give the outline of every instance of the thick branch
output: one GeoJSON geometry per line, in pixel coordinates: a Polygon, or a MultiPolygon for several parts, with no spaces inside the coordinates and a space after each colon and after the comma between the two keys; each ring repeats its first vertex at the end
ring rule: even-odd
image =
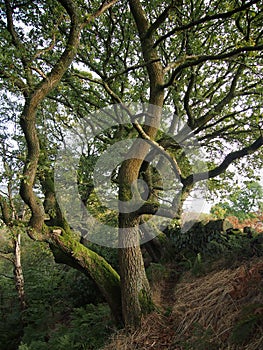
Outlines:
{"type": "Polygon", "coordinates": [[[154,48],[153,50],[153,40],[152,36],[147,36],[147,32],[150,26],[143,9],[139,0],[130,0],[130,8],[136,23],[140,38],[142,51],[145,63],[152,62],[151,64],[147,64],[147,69],[150,82],[150,103],[158,106],[162,107],[164,95],[160,88],[161,85],[163,85],[163,75],[162,66],[159,60],[158,54],[154,48]]]}
{"type": "Polygon", "coordinates": [[[1,209],[3,222],[8,226],[9,226],[12,221],[11,215],[11,211],[6,201],[3,197],[4,196],[0,195],[0,207],[1,209]]]}
{"type": "Polygon", "coordinates": [[[152,23],[150,27],[148,28],[146,36],[151,37],[153,34],[167,18],[169,14],[170,10],[174,8],[174,7],[172,3],[171,4],[167,6],[164,10],[158,17],[155,21],[156,22],[152,23]]]}
{"type": "MultiPolygon", "coordinates": [[[[122,324],[121,307],[120,282],[120,278],[117,272],[107,263],[105,259],[83,245],[75,240],[76,239],[69,234],[61,230],[54,230],[51,234],[51,245],[53,245],[53,249],[58,249],[65,254],[67,260],[67,264],[75,268],[79,269],[91,278],[96,284],[111,308],[113,316],[118,324],[122,324]]],[[[58,262],[62,261],[57,260],[58,262]]]]}
{"type": "Polygon", "coordinates": [[[33,113],[39,104],[53,88],[57,85],[68,68],[72,61],[75,56],[79,42],[81,29],[80,15],[79,10],[74,1],[68,0],[58,0],[67,11],[70,17],[71,21],[70,31],[67,42],[66,47],[60,58],[46,78],[39,84],[35,92],[32,96],[31,101],[31,107],[33,113]]]}
{"type": "Polygon", "coordinates": [[[194,85],[195,80],[195,76],[194,73],[192,73],[190,79],[186,92],[184,96],[184,107],[188,117],[188,124],[190,128],[194,128],[194,124],[195,124],[193,115],[191,109],[190,104],[189,106],[190,96],[191,92],[194,85]]]}
{"type": "Polygon", "coordinates": [[[36,123],[36,112],[39,105],[47,95],[59,82],[71,63],[75,55],[78,46],[81,28],[78,8],[75,5],[74,1],[68,0],[61,0],[60,2],[67,11],[71,20],[71,26],[66,48],[48,76],[37,86],[33,94],[27,98],[20,120],[20,124],[25,136],[28,152],[25,166],[23,172],[23,179],[21,183],[20,190],[21,197],[30,208],[32,213],[30,221],[31,226],[38,231],[41,231],[44,221],[44,209],[42,203],[39,201],[34,193],[33,189],[38,163],[40,151],[39,141],[35,123],[36,123]]]}
{"type": "Polygon", "coordinates": [[[14,28],[13,19],[13,13],[11,5],[9,0],[5,0],[6,13],[7,19],[7,28],[9,32],[11,35],[13,44],[18,47],[20,46],[20,41],[18,36],[14,28]]]}
{"type": "Polygon", "coordinates": [[[260,136],[257,140],[250,145],[241,149],[242,150],[234,151],[227,155],[221,164],[213,169],[206,172],[199,173],[192,175],[189,176],[183,181],[184,185],[192,184],[209,178],[213,178],[223,173],[229,166],[231,164],[236,160],[251,154],[255,153],[263,144],[263,136],[260,136]]]}
{"type": "MultiPolygon", "coordinates": [[[[40,150],[38,137],[35,122],[36,112],[39,105],[52,89],[53,90],[60,81],[64,74],[67,70],[76,54],[79,43],[80,35],[83,24],[80,19],[80,12],[78,7],[73,0],[58,0],[66,10],[71,20],[70,31],[65,49],[60,58],[46,78],[39,83],[34,92],[26,101],[22,115],[20,120],[20,124],[25,136],[28,152],[26,162],[23,173],[24,180],[21,182],[20,191],[21,196],[25,202],[30,207],[32,214],[30,222],[31,226],[38,231],[42,228],[44,220],[44,210],[42,205],[35,195],[33,189],[37,168],[40,150]]],[[[90,18],[88,22],[93,18],[99,16],[117,1],[116,0],[109,3],[104,3],[90,18]]]]}

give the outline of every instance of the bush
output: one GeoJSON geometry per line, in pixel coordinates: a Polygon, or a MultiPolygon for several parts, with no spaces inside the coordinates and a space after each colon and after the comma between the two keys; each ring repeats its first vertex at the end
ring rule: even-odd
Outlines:
{"type": "Polygon", "coordinates": [[[169,255],[186,269],[195,269],[194,273],[200,273],[203,269],[202,263],[223,257],[228,265],[237,261],[251,258],[253,256],[262,256],[263,252],[263,234],[254,235],[251,239],[239,231],[233,230],[229,234],[218,230],[209,230],[205,223],[199,222],[194,225],[191,229],[186,232],[181,232],[180,228],[173,229],[169,232],[170,242],[169,255]]]}

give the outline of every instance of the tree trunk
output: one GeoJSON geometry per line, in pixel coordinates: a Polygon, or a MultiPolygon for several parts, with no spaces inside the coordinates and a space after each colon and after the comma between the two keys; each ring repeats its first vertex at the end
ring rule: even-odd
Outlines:
{"type": "MultiPolygon", "coordinates": [[[[142,254],[140,246],[139,235],[139,227],[140,217],[133,212],[127,213],[122,212],[122,208],[120,206],[119,219],[119,244],[121,248],[119,252],[120,271],[122,300],[122,311],[126,328],[137,328],[140,324],[142,315],[151,309],[152,305],[151,297],[151,293],[144,266],[142,254]]],[[[140,194],[135,191],[132,194],[131,187],[138,178],[140,167],[149,147],[146,143],[135,142],[130,151],[129,159],[122,163],[119,173],[119,198],[122,203],[128,202],[132,199],[135,203],[140,194]]]]}
{"type": "Polygon", "coordinates": [[[128,215],[122,214],[119,219],[120,229],[125,227],[125,234],[120,233],[121,237],[121,245],[126,247],[119,250],[120,272],[121,279],[122,301],[122,311],[125,324],[127,328],[137,328],[140,324],[142,315],[150,312],[153,308],[153,303],[151,297],[151,292],[148,280],[146,276],[139,240],[138,218],[132,218],[132,215],[126,214],[128,215]]]}
{"type": "Polygon", "coordinates": [[[53,230],[50,241],[50,245],[57,263],[64,263],[77,269],[92,278],[92,279],[98,287],[103,296],[107,302],[110,308],[116,324],[120,325],[123,324],[121,301],[120,277],[116,271],[107,263],[105,259],[86,247],[80,243],[69,233],[59,229],[57,230],[53,230]]]}
{"type": "Polygon", "coordinates": [[[24,280],[22,267],[21,262],[21,236],[18,232],[13,240],[14,248],[14,274],[16,289],[18,293],[18,296],[20,304],[21,311],[24,311],[26,308],[25,294],[24,287],[24,280]]]}
{"type": "MultiPolygon", "coordinates": [[[[140,217],[130,213],[123,213],[120,209],[119,216],[119,235],[120,245],[122,248],[119,252],[121,282],[122,298],[122,307],[123,315],[126,327],[130,327],[134,328],[140,325],[142,314],[150,311],[153,306],[149,284],[146,276],[139,240],[139,225],[140,217]]],[[[154,139],[159,127],[164,97],[164,92],[161,86],[164,84],[163,75],[163,70],[157,53],[154,48],[154,41],[152,35],[147,35],[150,24],[146,18],[145,13],[139,0],[130,0],[129,5],[137,27],[141,43],[143,57],[146,65],[150,83],[150,95],[148,112],[145,117],[144,131],[150,139],[154,139]]],[[[149,150],[149,145],[144,141],[138,141],[133,144],[130,150],[126,161],[122,163],[119,173],[119,199],[124,203],[133,200],[136,202],[136,195],[140,201],[140,193],[132,193],[131,188],[137,181],[142,163],[149,150]]]]}

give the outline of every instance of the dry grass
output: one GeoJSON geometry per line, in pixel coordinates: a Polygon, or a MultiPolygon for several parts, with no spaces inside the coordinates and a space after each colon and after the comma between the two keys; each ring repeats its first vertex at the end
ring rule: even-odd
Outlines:
{"type": "Polygon", "coordinates": [[[149,315],[143,319],[142,323],[141,328],[134,332],[130,334],[126,334],[125,331],[121,331],[114,336],[112,342],[107,346],[102,349],[104,350],[143,350],[154,349],[152,350],[161,349],[171,349],[169,345],[173,342],[174,334],[174,328],[173,321],[171,317],[166,317],[156,312],[149,315]]]}
{"type": "MultiPolygon", "coordinates": [[[[210,330],[210,341],[219,344],[223,346],[228,339],[239,316],[241,311],[245,306],[255,304],[263,304],[262,289],[262,282],[263,262],[258,259],[256,259],[233,270],[227,269],[199,278],[193,280],[187,273],[175,292],[177,301],[173,310],[173,314],[180,322],[176,330],[177,336],[182,337],[188,334],[191,334],[196,324],[200,325],[204,330],[210,330]]],[[[249,348],[254,350],[258,348],[257,345],[263,339],[257,338],[254,345],[249,348]]],[[[242,349],[245,349],[243,344],[242,349]]]]}
{"type": "Polygon", "coordinates": [[[263,348],[263,298],[262,294],[263,286],[263,259],[256,258],[234,269],[226,269],[211,273],[201,277],[193,277],[190,273],[186,273],[181,281],[177,284],[174,295],[176,301],[169,316],[165,316],[161,313],[154,312],[143,320],[141,328],[132,334],[125,334],[124,330],[116,334],[110,344],[102,350],[124,350],[147,349],[160,350],[164,349],[177,350],[209,350],[213,349],[246,350],[258,350],[263,348]],[[257,314],[261,322],[257,322],[253,334],[241,344],[234,343],[230,341],[235,326],[241,318],[243,309],[252,305],[262,305],[251,310],[250,318],[257,314]]]}

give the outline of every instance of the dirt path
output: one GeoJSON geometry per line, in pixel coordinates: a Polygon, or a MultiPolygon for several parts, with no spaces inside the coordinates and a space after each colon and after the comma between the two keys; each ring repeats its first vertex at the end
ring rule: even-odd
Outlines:
{"type": "Polygon", "coordinates": [[[171,266],[167,266],[168,274],[169,275],[165,278],[161,292],[161,302],[164,308],[168,309],[172,308],[175,303],[175,292],[176,286],[179,281],[181,274],[180,270],[173,265],[169,265],[171,266]]]}

